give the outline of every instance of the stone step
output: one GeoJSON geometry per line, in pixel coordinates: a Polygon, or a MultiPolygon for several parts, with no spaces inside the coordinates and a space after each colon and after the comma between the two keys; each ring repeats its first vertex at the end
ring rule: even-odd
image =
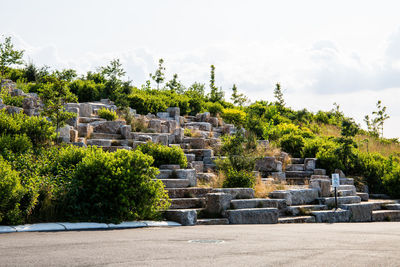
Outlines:
{"type": "Polygon", "coordinates": [[[214,190],[211,188],[204,188],[194,187],[190,187],[188,188],[169,188],[168,190],[168,194],[170,198],[182,198],[205,197],[205,195],[212,192],[214,190]]]}
{"type": "MultiPolygon", "coordinates": [[[[344,197],[345,196],[356,196],[356,192],[352,190],[340,190],[337,192],[338,196],[344,197]]],[[[332,196],[334,196],[334,192],[331,193],[333,193],[332,196]]]]}
{"type": "Polygon", "coordinates": [[[286,178],[290,178],[294,177],[298,178],[311,177],[311,174],[312,176],[314,172],[312,171],[285,171],[286,177],[286,178]]]}
{"type": "Polygon", "coordinates": [[[252,209],[243,209],[231,210],[227,210],[227,216],[230,224],[274,224],[278,223],[278,219],[279,213],[278,209],[274,208],[256,208],[252,209]]]}
{"type": "Polygon", "coordinates": [[[345,210],[340,209],[336,210],[329,210],[315,211],[311,212],[311,215],[315,216],[315,222],[320,223],[328,223],[345,222],[349,222],[351,213],[349,210],[345,210]]]}
{"type": "Polygon", "coordinates": [[[304,164],[289,164],[287,165],[285,170],[288,171],[304,171],[305,169],[305,168],[304,164]]]}
{"type": "Polygon", "coordinates": [[[165,210],[164,214],[167,220],[169,220],[177,222],[184,226],[195,225],[197,222],[197,211],[194,209],[171,209],[166,211],[165,210]]]}
{"type": "Polygon", "coordinates": [[[400,210],[377,210],[372,212],[372,220],[376,222],[379,221],[400,221],[400,210]]]}
{"type": "Polygon", "coordinates": [[[291,158],[291,163],[294,164],[304,164],[304,158],[291,158]]]}
{"type": "Polygon", "coordinates": [[[295,216],[293,217],[281,217],[278,219],[278,223],[315,223],[315,217],[313,216],[295,216]]]}
{"type": "Polygon", "coordinates": [[[307,215],[311,213],[312,211],[327,210],[327,205],[296,205],[294,206],[288,206],[287,209],[287,214],[290,215],[294,216],[307,215]]]}
{"type": "Polygon", "coordinates": [[[160,180],[164,183],[166,189],[167,188],[186,188],[190,186],[190,181],[186,179],[157,179],[160,180]]]}
{"type": "Polygon", "coordinates": [[[383,208],[387,210],[400,210],[400,204],[387,204],[382,207],[383,208]]]}
{"type": "Polygon", "coordinates": [[[286,204],[286,200],[284,199],[235,199],[231,201],[231,209],[239,209],[260,208],[272,208],[285,209],[287,205],[286,204]]]}
{"type": "Polygon", "coordinates": [[[171,200],[171,204],[170,209],[183,209],[200,208],[204,208],[205,204],[205,198],[172,198],[171,200]]]}
{"type": "Polygon", "coordinates": [[[390,204],[398,204],[397,201],[393,200],[379,199],[375,199],[371,200],[371,198],[367,203],[371,204],[373,208],[373,210],[378,210],[385,209],[385,205],[386,206],[390,204]]]}
{"type": "Polygon", "coordinates": [[[81,123],[91,123],[97,121],[105,121],[107,120],[97,117],[79,117],[78,122],[81,123]]]}
{"type": "Polygon", "coordinates": [[[229,220],[225,218],[214,218],[212,219],[197,219],[197,225],[225,225],[229,224],[229,220]]]}
{"type": "Polygon", "coordinates": [[[369,199],[369,195],[368,193],[356,192],[356,195],[360,197],[361,199],[361,201],[368,201],[369,199]]]}
{"type": "Polygon", "coordinates": [[[318,196],[318,189],[313,188],[311,189],[299,189],[281,190],[277,190],[270,193],[269,196],[270,198],[279,199],[285,199],[287,203],[287,205],[302,205],[314,203],[317,200],[318,196]]]}
{"type": "Polygon", "coordinates": [[[214,191],[214,193],[224,193],[232,195],[232,198],[235,199],[250,199],[254,198],[254,190],[251,188],[216,188],[212,191],[214,191]]]}
{"type": "MultiPolygon", "coordinates": [[[[288,185],[308,185],[310,182],[310,178],[308,177],[286,177],[285,180],[288,185]]],[[[286,172],[285,175],[286,176],[286,172]]]]}
{"type": "MultiPolygon", "coordinates": [[[[358,196],[344,196],[342,197],[337,197],[337,201],[338,205],[348,204],[359,203],[361,202],[361,198],[358,196]]],[[[329,207],[334,207],[335,203],[335,197],[328,197],[324,198],[320,198],[318,199],[319,203],[323,205],[327,205],[329,207]]]]}
{"type": "Polygon", "coordinates": [[[108,147],[112,146],[112,141],[114,140],[106,139],[88,139],[87,141],[87,145],[97,146],[102,147],[108,147]]]}
{"type": "Polygon", "coordinates": [[[90,135],[90,139],[107,139],[114,140],[123,139],[122,135],[120,134],[103,133],[98,132],[94,132],[90,135]]]}
{"type": "MultiPolygon", "coordinates": [[[[337,187],[337,191],[346,190],[354,190],[352,191],[356,192],[356,187],[353,185],[339,185],[339,187],[337,187]]],[[[334,191],[334,189],[331,185],[331,191],[334,191]]]]}

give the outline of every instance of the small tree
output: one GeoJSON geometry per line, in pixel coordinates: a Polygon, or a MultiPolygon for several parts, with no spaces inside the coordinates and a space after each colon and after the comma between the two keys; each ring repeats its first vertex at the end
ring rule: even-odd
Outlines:
{"type": "Polygon", "coordinates": [[[374,135],[383,137],[383,130],[384,122],[391,117],[386,113],[387,106],[382,106],[382,104],[381,100],[379,100],[376,105],[377,109],[377,111],[373,111],[372,114],[374,116],[373,118],[368,115],[364,116],[364,121],[366,124],[369,132],[374,135]]]}
{"type": "Polygon", "coordinates": [[[239,105],[241,108],[247,101],[248,103],[248,98],[243,94],[239,94],[237,88],[236,84],[233,84],[232,90],[232,94],[231,99],[235,105],[239,105]]]}
{"type": "Polygon", "coordinates": [[[5,37],[5,38],[4,42],[0,42],[0,75],[1,73],[0,82],[0,89],[2,86],[2,80],[5,74],[7,67],[14,64],[18,65],[23,63],[22,59],[24,51],[24,50],[19,51],[14,49],[14,46],[11,41],[11,37],[5,37]]]}
{"type": "Polygon", "coordinates": [[[211,65],[210,80],[210,91],[209,100],[212,102],[217,102],[222,100],[224,96],[224,93],[221,88],[219,90],[215,85],[215,66],[213,65],[211,65]]]}
{"type": "Polygon", "coordinates": [[[114,59],[105,67],[101,67],[99,70],[102,76],[106,79],[104,97],[109,98],[113,100],[115,100],[121,89],[122,83],[121,79],[126,73],[122,67],[122,64],[121,64],[119,59],[114,59]]]}
{"type": "Polygon", "coordinates": [[[283,93],[281,89],[281,87],[279,83],[276,83],[276,86],[274,90],[274,96],[276,99],[277,100],[276,103],[278,105],[281,107],[285,106],[284,98],[283,97],[283,93]]]}
{"type": "Polygon", "coordinates": [[[71,102],[76,102],[76,96],[70,92],[68,87],[66,86],[66,82],[59,80],[52,84],[46,84],[39,92],[40,97],[44,105],[43,110],[41,114],[49,118],[55,127],[57,132],[57,138],[59,133],[59,129],[64,125],[67,120],[76,116],[74,113],[69,112],[65,111],[65,104],[71,102]]]}
{"type": "Polygon", "coordinates": [[[182,83],[178,81],[178,74],[174,74],[173,77],[173,79],[166,83],[166,87],[172,92],[174,93],[176,92],[180,93],[180,94],[184,92],[185,89],[182,83]]]}
{"type": "Polygon", "coordinates": [[[151,74],[150,72],[150,78],[155,81],[157,85],[157,89],[159,89],[160,84],[162,84],[163,83],[165,79],[165,75],[164,70],[165,72],[165,67],[163,65],[164,61],[161,57],[159,60],[158,68],[154,74],[151,74]]]}

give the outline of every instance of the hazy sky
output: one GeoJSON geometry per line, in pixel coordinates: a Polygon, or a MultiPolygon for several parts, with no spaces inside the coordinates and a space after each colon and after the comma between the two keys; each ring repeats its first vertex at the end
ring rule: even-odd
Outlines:
{"type": "Polygon", "coordinates": [[[382,100],[391,118],[387,121],[385,129],[387,137],[400,137],[400,38],[399,1],[338,0],[334,1],[308,0],[279,1],[191,0],[151,0],[143,1],[126,0],[66,1],[44,0],[26,1],[12,0],[0,0],[0,34],[11,35],[17,47],[26,49],[26,60],[31,60],[38,65],[44,64],[59,68],[71,67],[83,72],[107,64],[112,58],[120,58],[129,77],[137,85],[142,84],[154,70],[159,58],[165,59],[168,79],[176,72],[187,86],[195,81],[209,83],[209,65],[215,64],[217,85],[221,85],[229,97],[233,82],[253,100],[261,99],[272,100],[274,83],[281,82],[288,105],[296,109],[305,108],[313,111],[331,109],[334,102],[338,103],[347,115],[353,116],[363,125],[362,118],[373,111],[378,99],[382,100]]]}

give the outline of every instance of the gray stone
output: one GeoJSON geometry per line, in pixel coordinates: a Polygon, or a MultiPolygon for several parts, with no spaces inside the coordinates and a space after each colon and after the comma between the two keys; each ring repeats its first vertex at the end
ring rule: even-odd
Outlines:
{"type": "Polygon", "coordinates": [[[205,149],[206,145],[205,139],[203,138],[191,138],[190,141],[190,147],[193,149],[205,149]]]}
{"type": "Polygon", "coordinates": [[[168,164],[166,165],[161,165],[160,164],[159,169],[176,170],[180,169],[180,165],[174,164],[168,164]]]}
{"type": "MultiPolygon", "coordinates": [[[[157,115],[158,118],[164,119],[168,119],[169,117],[169,113],[167,112],[158,112],[157,115]]],[[[153,114],[148,114],[147,117],[151,118],[151,115],[153,114]]]]}
{"type": "Polygon", "coordinates": [[[7,111],[10,115],[15,114],[23,113],[24,109],[23,111],[23,108],[11,106],[6,106],[6,109],[7,111]]]}
{"type": "Polygon", "coordinates": [[[156,176],[157,179],[167,179],[171,177],[173,173],[173,170],[169,169],[159,169],[159,174],[157,175],[156,176]]]}
{"type": "Polygon", "coordinates": [[[283,199],[285,200],[287,205],[289,206],[293,204],[292,203],[291,195],[288,191],[284,190],[276,190],[274,191],[269,193],[269,197],[275,199],[283,199]]]}
{"type": "Polygon", "coordinates": [[[184,129],[182,128],[178,128],[174,130],[174,135],[175,143],[182,143],[182,142],[184,138],[184,129]]]}
{"type": "Polygon", "coordinates": [[[122,125],[120,129],[122,137],[125,139],[131,139],[131,125],[122,125]]]}
{"type": "Polygon", "coordinates": [[[209,122],[214,128],[215,126],[215,128],[219,126],[219,119],[216,117],[211,117],[206,121],[209,122]]]}
{"type": "Polygon", "coordinates": [[[355,194],[361,198],[361,201],[368,201],[369,199],[369,194],[367,193],[358,192],[355,194]]]}
{"type": "Polygon", "coordinates": [[[91,105],[87,103],[83,103],[79,104],[79,116],[82,117],[91,117],[93,112],[93,110],[92,105],[91,105]]]}
{"type": "Polygon", "coordinates": [[[164,134],[162,134],[158,136],[157,137],[155,141],[157,143],[159,143],[163,145],[168,146],[169,142],[169,140],[168,135],[164,134]]]}
{"type": "Polygon", "coordinates": [[[193,169],[181,169],[175,171],[176,174],[179,179],[185,179],[189,181],[190,186],[194,187],[195,186],[197,185],[196,171],[193,169]]]}
{"type": "Polygon", "coordinates": [[[291,196],[292,205],[301,205],[313,203],[318,197],[318,190],[313,188],[309,189],[295,189],[289,190],[289,192],[291,196]]]}
{"type": "Polygon", "coordinates": [[[282,170],[282,164],[279,160],[278,162],[274,157],[264,157],[264,158],[257,160],[255,166],[255,170],[262,172],[281,172],[282,170]]]}
{"type": "Polygon", "coordinates": [[[342,178],[346,178],[346,177],[343,171],[339,169],[335,169],[335,172],[333,172],[339,174],[339,177],[342,178]]]}
{"type": "Polygon", "coordinates": [[[18,232],[28,232],[55,231],[63,231],[67,229],[62,225],[58,223],[38,223],[36,224],[29,224],[23,225],[13,226],[16,230],[18,232]]]}
{"type": "Polygon", "coordinates": [[[37,98],[27,97],[23,99],[22,106],[24,110],[27,109],[27,110],[30,109],[34,109],[38,107],[37,101],[39,100],[37,98]]]}
{"type": "Polygon", "coordinates": [[[310,188],[316,188],[320,197],[329,197],[331,192],[330,190],[331,184],[329,180],[323,179],[311,179],[310,182],[310,188]]]}
{"type": "Polygon", "coordinates": [[[225,215],[225,211],[230,207],[230,202],[232,199],[232,195],[224,193],[209,193],[205,196],[206,200],[206,203],[205,212],[209,214],[210,215],[225,215]]]}
{"type": "Polygon", "coordinates": [[[326,175],[326,170],[324,169],[314,169],[314,175],[326,175]]]}
{"type": "Polygon", "coordinates": [[[187,123],[186,126],[191,126],[198,129],[204,131],[208,131],[209,133],[212,129],[212,125],[210,123],[204,122],[190,122],[192,123],[187,123]]]}
{"type": "Polygon", "coordinates": [[[98,121],[100,122],[96,122],[92,123],[94,132],[98,132],[105,133],[116,134],[121,132],[120,128],[127,123],[124,121],[98,121]]]}
{"type": "Polygon", "coordinates": [[[197,173],[203,173],[204,164],[203,161],[193,161],[192,164],[192,168],[196,170],[197,173]]]}
{"type": "Polygon", "coordinates": [[[348,210],[351,212],[350,217],[350,221],[353,222],[368,222],[372,221],[372,215],[373,205],[368,203],[360,203],[358,204],[351,204],[341,205],[340,207],[343,209],[348,210]]]}
{"type": "Polygon", "coordinates": [[[235,199],[231,201],[231,208],[234,209],[240,209],[259,208],[276,208],[281,210],[285,210],[287,208],[286,201],[282,199],[262,199],[255,198],[251,199],[235,199]]]}
{"type": "Polygon", "coordinates": [[[284,172],[271,172],[270,176],[274,179],[276,179],[280,181],[285,181],[286,179],[286,173],[284,172]]]}
{"type": "MultiPolygon", "coordinates": [[[[337,197],[337,199],[338,205],[347,204],[360,203],[361,201],[360,197],[358,196],[346,196],[344,197],[337,197]]],[[[335,198],[333,197],[328,197],[324,198],[320,198],[319,200],[320,204],[329,205],[327,206],[333,207],[335,204],[335,198]]]]}
{"type": "Polygon", "coordinates": [[[400,221],[400,210],[377,210],[372,212],[372,220],[375,221],[400,221]]]}
{"type": "Polygon", "coordinates": [[[59,129],[59,138],[62,142],[69,143],[70,141],[70,134],[71,126],[67,126],[69,125],[65,126],[59,129]]]}
{"type": "Polygon", "coordinates": [[[174,133],[174,132],[178,125],[177,121],[173,120],[169,120],[164,123],[166,124],[168,133],[174,133]]]}
{"type": "Polygon", "coordinates": [[[314,216],[315,216],[315,221],[318,223],[330,223],[345,222],[349,222],[350,220],[350,212],[351,211],[338,209],[339,210],[332,210],[314,211],[310,213],[314,216]]]}
{"type": "Polygon", "coordinates": [[[168,108],[167,109],[168,114],[169,112],[169,117],[181,116],[180,115],[180,108],[178,107],[170,107],[168,108]]]}
{"type": "Polygon", "coordinates": [[[305,170],[314,170],[316,167],[316,163],[317,159],[313,158],[305,158],[304,163],[305,170]]]}
{"type": "Polygon", "coordinates": [[[161,132],[161,120],[155,119],[153,119],[149,121],[148,125],[148,129],[154,130],[154,132],[159,133],[161,132]]]}
{"type": "Polygon", "coordinates": [[[70,131],[70,142],[72,143],[74,143],[78,142],[78,131],[71,128],[70,131]]]}
{"type": "Polygon", "coordinates": [[[87,145],[97,146],[106,147],[110,147],[112,144],[112,140],[108,139],[88,139],[87,141],[87,145]]]}
{"type": "Polygon", "coordinates": [[[181,209],[179,210],[167,210],[165,213],[165,217],[169,220],[177,222],[184,226],[188,226],[195,225],[197,221],[197,214],[196,210],[192,209],[181,209]]]}
{"type": "Polygon", "coordinates": [[[107,229],[108,227],[108,225],[104,223],[94,223],[84,222],[70,223],[66,223],[62,222],[64,223],[59,223],[64,226],[66,230],[79,230],[98,229],[107,229]]]}
{"type": "Polygon", "coordinates": [[[195,154],[185,154],[186,157],[188,162],[192,162],[195,161],[195,156],[196,158],[195,154]]]}
{"type": "Polygon", "coordinates": [[[215,187],[214,192],[219,193],[226,193],[232,195],[232,198],[235,199],[249,199],[254,198],[254,190],[251,188],[216,188],[215,187]]]}
{"type": "Polygon", "coordinates": [[[137,138],[137,140],[143,142],[147,142],[152,141],[152,137],[148,135],[138,135],[137,138]]]}
{"type": "Polygon", "coordinates": [[[216,175],[213,173],[197,173],[196,176],[199,181],[205,182],[209,182],[216,178],[216,175]]]}
{"type": "Polygon", "coordinates": [[[278,222],[278,218],[279,214],[278,209],[274,208],[258,208],[254,209],[247,209],[229,210],[227,211],[228,217],[230,224],[274,224],[278,222]]]}
{"type": "Polygon", "coordinates": [[[89,124],[84,123],[80,123],[79,125],[78,123],[78,136],[80,137],[89,138],[93,132],[93,126],[92,126],[89,124]]]}

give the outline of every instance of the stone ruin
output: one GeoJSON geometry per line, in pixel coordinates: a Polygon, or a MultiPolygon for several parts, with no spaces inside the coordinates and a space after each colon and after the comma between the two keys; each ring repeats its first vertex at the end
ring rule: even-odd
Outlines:
{"type": "MultiPolygon", "coordinates": [[[[395,220],[400,220],[400,204],[391,200],[370,200],[368,192],[357,192],[353,179],[347,177],[339,170],[341,184],[338,190],[338,210],[333,209],[335,202],[331,180],[324,169],[316,168],[317,158],[290,158],[288,154],[283,152],[278,157],[265,157],[257,160],[254,172],[266,184],[282,183],[291,184],[288,189],[272,191],[267,198],[255,198],[253,188],[213,188],[197,187],[198,181],[209,181],[217,176],[214,152],[221,144],[219,137],[223,134],[231,134],[236,131],[235,127],[206,112],[192,116],[181,116],[179,108],[170,106],[166,111],[155,114],[139,115],[131,108],[129,114],[147,125],[147,132],[135,132],[123,120],[107,121],[96,114],[102,107],[116,111],[117,107],[110,101],[105,99],[98,102],[84,103],[68,103],[65,110],[75,113],[76,117],[68,121],[67,125],[59,130],[60,139],[64,142],[79,146],[95,145],[111,152],[120,149],[133,150],[139,145],[150,141],[168,146],[178,146],[182,148],[188,160],[188,167],[182,170],[179,165],[160,165],[160,172],[157,177],[164,183],[171,200],[171,208],[164,213],[167,219],[179,222],[183,225],[208,224],[249,224],[361,222],[395,220]],[[184,136],[185,129],[189,129],[196,133],[193,137],[184,136]]],[[[9,82],[4,85],[9,90],[11,95],[24,95],[23,108],[7,106],[0,101],[0,109],[6,109],[10,114],[22,112],[30,116],[39,115],[41,103],[36,94],[25,94],[9,82]]],[[[268,141],[263,140],[258,142],[268,145],[268,141]]]]}

